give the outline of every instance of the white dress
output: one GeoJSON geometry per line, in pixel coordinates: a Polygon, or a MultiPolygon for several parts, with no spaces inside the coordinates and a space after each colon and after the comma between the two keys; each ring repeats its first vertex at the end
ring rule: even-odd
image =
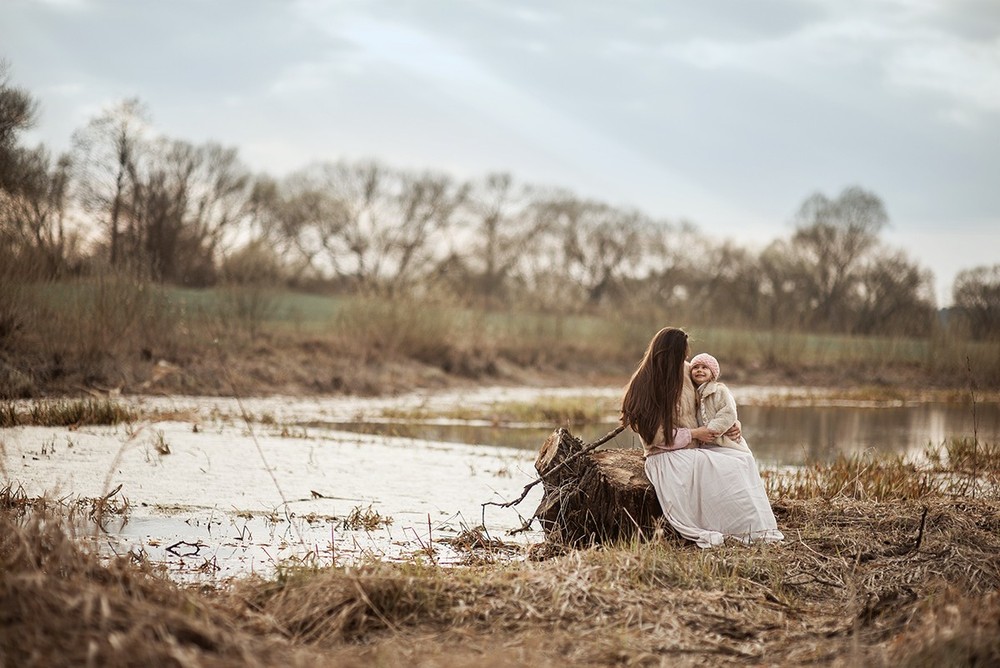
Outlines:
{"type": "Polygon", "coordinates": [[[694,541],[703,548],[721,545],[726,537],[734,537],[746,543],[759,540],[780,542],[784,537],[779,530],[753,455],[728,447],[710,446],[661,452],[649,455],[645,461],[645,470],[655,490],[665,517],[681,536],[694,541]]]}

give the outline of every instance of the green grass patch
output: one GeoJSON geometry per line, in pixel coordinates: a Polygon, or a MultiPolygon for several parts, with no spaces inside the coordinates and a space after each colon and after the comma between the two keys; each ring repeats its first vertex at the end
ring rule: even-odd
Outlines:
{"type": "MultiPolygon", "coordinates": [[[[259,298],[267,301],[267,308],[260,309],[261,324],[278,330],[295,329],[311,332],[327,330],[339,311],[349,299],[337,296],[304,293],[278,289],[273,289],[261,294],[259,298]]],[[[233,289],[227,288],[191,289],[179,288],[168,288],[167,292],[170,302],[186,312],[204,317],[233,311],[233,289]]]]}

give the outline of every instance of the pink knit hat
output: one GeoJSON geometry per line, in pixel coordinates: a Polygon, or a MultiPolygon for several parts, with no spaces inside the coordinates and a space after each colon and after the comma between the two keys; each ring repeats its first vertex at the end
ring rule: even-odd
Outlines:
{"type": "Polygon", "coordinates": [[[704,365],[710,369],[714,376],[713,380],[718,380],[721,372],[720,365],[716,358],[709,354],[705,353],[700,353],[691,359],[690,362],[692,366],[699,363],[704,365]]]}

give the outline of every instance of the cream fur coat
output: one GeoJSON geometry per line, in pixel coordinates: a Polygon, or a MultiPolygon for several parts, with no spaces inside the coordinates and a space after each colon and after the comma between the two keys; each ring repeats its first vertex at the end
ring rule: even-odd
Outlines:
{"type": "MultiPolygon", "coordinates": [[[[698,426],[706,426],[715,431],[724,432],[734,425],[737,419],[737,409],[735,399],[726,385],[712,379],[697,388],[698,403],[697,408],[697,418],[698,426]]],[[[718,445],[737,449],[746,452],[751,452],[743,437],[736,441],[721,434],[713,442],[718,445]]]]}

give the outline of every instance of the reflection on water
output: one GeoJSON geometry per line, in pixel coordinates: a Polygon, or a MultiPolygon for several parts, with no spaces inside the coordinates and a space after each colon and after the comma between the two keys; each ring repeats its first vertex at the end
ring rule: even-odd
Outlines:
{"type": "Polygon", "coordinates": [[[552,431],[554,427],[481,425],[464,423],[432,424],[417,422],[379,422],[311,423],[307,426],[343,430],[373,435],[412,438],[440,442],[480,445],[490,445],[535,450],[540,446],[552,431]]]}
{"type": "Polygon", "coordinates": [[[874,407],[815,406],[786,407],[749,406],[739,409],[748,441],[757,456],[766,461],[782,464],[798,464],[806,461],[829,460],[840,454],[850,454],[870,449],[886,453],[918,453],[929,445],[939,445],[952,438],[972,438],[976,423],[978,439],[995,443],[1000,437],[1000,408],[995,404],[977,406],[977,418],[974,424],[971,407],[951,404],[920,404],[908,406],[874,407]]]}
{"type": "MultiPolygon", "coordinates": [[[[870,449],[887,453],[918,453],[929,444],[938,445],[952,438],[971,438],[975,432],[981,441],[1000,442],[1000,406],[993,404],[978,404],[974,423],[971,406],[948,404],[917,404],[904,406],[874,407],[840,406],[741,406],[739,410],[747,440],[758,459],[769,464],[790,465],[829,460],[840,454],[858,453],[870,449]]],[[[439,441],[491,445],[536,450],[556,426],[513,427],[456,423],[432,424],[407,422],[375,423],[354,422],[325,426],[364,433],[399,436],[439,441]]],[[[571,432],[586,442],[594,441],[616,427],[613,423],[580,427],[570,426],[571,432]]],[[[610,442],[607,447],[626,448],[641,448],[636,435],[627,430],[610,442]]]]}

